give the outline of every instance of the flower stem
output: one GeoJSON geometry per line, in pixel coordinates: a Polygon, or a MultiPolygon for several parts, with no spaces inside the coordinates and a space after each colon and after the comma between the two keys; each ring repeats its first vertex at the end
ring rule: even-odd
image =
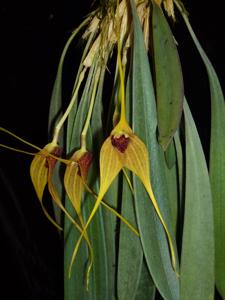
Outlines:
{"type": "Polygon", "coordinates": [[[67,108],[62,117],[58,123],[55,127],[54,135],[53,138],[53,142],[56,142],[57,144],[59,133],[62,127],[70,112],[76,100],[79,90],[81,84],[84,78],[85,72],[86,72],[86,68],[84,68],[80,74],[79,79],[77,84],[70,102],[67,108]]]}
{"type": "Polygon", "coordinates": [[[121,47],[120,38],[118,35],[118,42],[117,49],[118,47],[117,56],[118,69],[120,80],[120,96],[121,108],[120,121],[124,122],[125,121],[126,123],[126,118],[125,101],[125,93],[124,78],[124,74],[122,65],[121,54],[121,47]]]}
{"type": "Polygon", "coordinates": [[[91,97],[90,104],[88,111],[87,117],[81,135],[81,150],[86,151],[86,139],[87,133],[91,118],[95,101],[96,94],[97,88],[99,82],[100,72],[100,68],[98,67],[95,75],[95,79],[93,88],[91,97]]]}

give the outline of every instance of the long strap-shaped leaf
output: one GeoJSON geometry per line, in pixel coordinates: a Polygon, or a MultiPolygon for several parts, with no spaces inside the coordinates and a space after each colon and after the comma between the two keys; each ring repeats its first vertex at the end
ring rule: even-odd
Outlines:
{"type": "MultiPolygon", "coordinates": [[[[65,300],[69,300],[73,298],[83,299],[87,300],[91,299],[91,293],[88,293],[85,288],[85,266],[88,260],[88,255],[87,248],[84,242],[81,246],[81,250],[78,256],[76,264],[72,270],[71,276],[69,279],[68,276],[69,269],[71,262],[71,258],[76,241],[79,237],[79,233],[73,229],[70,222],[65,219],[64,226],[64,237],[65,235],[64,244],[64,274],[65,278],[64,283],[64,294],[65,300]],[[78,273],[77,270],[82,270],[78,273]]],[[[74,120],[69,118],[67,126],[68,126],[67,133],[67,153],[71,153],[75,149],[80,149],[80,134],[85,120],[88,104],[90,100],[91,95],[90,88],[90,83],[93,78],[94,64],[89,72],[78,110],[79,110],[79,114],[76,114],[74,120]]],[[[74,210],[68,197],[66,197],[65,202],[65,206],[70,213],[74,215],[74,210]]]]}
{"type": "MultiPolygon", "coordinates": [[[[76,36],[83,26],[87,23],[89,19],[88,18],[83,22],[82,22],[80,26],[72,33],[67,42],[63,50],[58,67],[56,78],[54,84],[52,93],[51,98],[49,112],[49,118],[48,122],[49,124],[48,129],[50,137],[53,133],[53,128],[56,124],[57,119],[58,120],[62,113],[62,74],[64,62],[67,52],[71,44],[76,36]]],[[[58,191],[62,197],[63,193],[61,186],[61,180],[59,174],[59,165],[56,165],[55,170],[53,176],[53,180],[58,191]]],[[[61,211],[55,204],[53,200],[53,205],[55,216],[57,223],[61,224],[61,211]]],[[[63,146],[63,127],[62,130],[60,137],[59,135],[59,142],[60,146],[63,146]]]]}
{"type": "MultiPolygon", "coordinates": [[[[156,197],[159,203],[159,205],[167,224],[170,218],[168,211],[168,204],[162,201],[166,198],[165,183],[165,176],[162,174],[163,170],[163,165],[160,159],[164,159],[163,154],[159,155],[160,150],[156,140],[156,115],[155,100],[149,64],[143,40],[143,36],[134,1],[131,1],[134,30],[134,42],[133,46],[132,79],[133,123],[133,130],[145,143],[149,150],[151,166],[151,179],[156,197]]],[[[166,238],[164,232],[146,193],[143,187],[140,183],[138,179],[134,176],[135,203],[137,220],[143,249],[147,264],[156,286],[165,299],[169,299],[174,300],[179,298],[179,288],[178,279],[171,265],[171,261],[166,238]]]]}
{"type": "MultiPolygon", "coordinates": [[[[89,299],[94,300],[110,300],[111,296],[109,292],[108,272],[107,259],[107,253],[106,244],[104,223],[103,216],[103,212],[102,207],[99,208],[93,220],[91,225],[88,230],[88,235],[90,238],[93,249],[94,255],[94,261],[93,268],[91,271],[90,278],[89,299]]],[[[84,210],[87,220],[93,208],[95,201],[92,194],[88,193],[84,200],[84,210]]],[[[92,188],[96,190],[98,189],[98,183],[96,179],[98,175],[97,173],[97,169],[92,167],[89,172],[90,182],[94,179],[95,183],[93,184],[92,188]]],[[[92,133],[92,130],[89,130],[88,137],[88,142],[91,148],[93,144],[94,140],[92,133]]],[[[101,115],[99,110],[94,110],[92,114],[97,114],[100,119],[101,115]]],[[[96,130],[96,125],[95,121],[92,125],[93,130],[96,130]]],[[[78,271],[76,268],[76,262],[73,267],[78,271]]],[[[101,97],[101,93],[98,93],[99,97],[101,97]]],[[[99,89],[102,89],[102,86],[99,86],[99,89]]],[[[102,99],[97,99],[95,100],[99,101],[102,99]]]]}
{"type": "MultiPolygon", "coordinates": [[[[123,223],[120,226],[119,249],[118,265],[117,284],[118,300],[123,300],[127,299],[134,300],[136,292],[138,287],[139,279],[141,274],[143,258],[143,252],[139,238],[135,237],[133,233],[123,223]]],[[[128,182],[124,176],[123,180],[122,201],[122,209],[121,211],[123,216],[136,225],[136,221],[133,200],[133,192],[130,188],[128,182]]],[[[129,170],[126,174],[130,180],[131,177],[129,170]]]]}
{"type": "Polygon", "coordinates": [[[210,150],[210,175],[212,194],[213,198],[214,218],[215,246],[215,265],[216,285],[223,298],[225,298],[225,183],[225,130],[225,107],[223,94],[217,75],[210,61],[201,46],[191,26],[187,17],[179,4],[178,7],[180,9],[185,22],[193,40],[205,65],[208,74],[211,96],[211,127],[210,150]]]}
{"type": "Polygon", "coordinates": [[[181,70],[180,60],[174,38],[162,9],[153,1],[152,26],[153,41],[156,84],[157,112],[159,137],[158,139],[165,152],[179,125],[182,113],[184,92],[182,71],[181,70]]]}
{"type": "Polygon", "coordinates": [[[139,285],[137,291],[135,295],[135,300],[154,300],[155,298],[155,291],[156,291],[154,283],[150,274],[145,260],[143,260],[141,272],[139,281],[139,285]]]}
{"type": "MultiPolygon", "coordinates": [[[[125,226],[121,222],[120,226],[119,241],[118,261],[117,282],[117,292],[118,300],[123,300],[128,299],[132,300],[136,299],[136,295],[140,280],[143,262],[143,251],[140,240],[139,238],[135,238],[132,232],[125,226]]],[[[131,221],[137,229],[137,223],[135,213],[133,188],[132,185],[132,173],[124,168],[123,173],[122,187],[121,208],[121,213],[126,219],[131,221]]],[[[131,97],[131,87],[132,89],[131,80],[131,72],[129,72],[127,80],[126,89],[126,115],[127,119],[130,124],[132,120],[131,97]]]]}
{"type": "Polygon", "coordinates": [[[181,291],[180,300],[196,299],[201,300],[209,299],[214,299],[214,242],[213,219],[213,214],[212,201],[209,176],[204,154],[195,124],[188,106],[186,102],[184,104],[185,127],[186,159],[186,181],[185,204],[185,211],[181,261],[181,291]]]}

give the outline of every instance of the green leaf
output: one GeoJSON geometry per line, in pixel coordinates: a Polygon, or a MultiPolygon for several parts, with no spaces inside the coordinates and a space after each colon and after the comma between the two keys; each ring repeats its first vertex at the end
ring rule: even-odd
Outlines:
{"type": "Polygon", "coordinates": [[[94,76],[96,72],[95,64],[93,64],[90,69],[88,75],[79,105],[78,107],[74,107],[74,111],[69,115],[67,129],[67,150],[69,154],[75,148],[80,148],[80,137],[85,121],[86,116],[88,111],[89,104],[91,97],[91,93],[94,83],[94,76]]]}
{"type": "MultiPolygon", "coordinates": [[[[53,129],[60,117],[62,113],[62,76],[63,68],[65,57],[70,46],[76,36],[83,26],[87,23],[88,19],[87,19],[83,22],[82,22],[80,26],[72,33],[65,46],[62,53],[58,67],[57,73],[54,85],[50,102],[49,117],[49,135],[52,134],[53,129]]],[[[62,137],[63,136],[63,132],[62,131],[61,136],[62,137]]]]}
{"type": "MultiPolygon", "coordinates": [[[[136,291],[138,287],[139,279],[141,274],[143,257],[143,252],[140,241],[139,237],[135,236],[134,234],[125,224],[121,223],[120,225],[119,248],[118,261],[117,284],[117,290],[118,300],[130,300],[135,299],[136,291]]],[[[122,202],[122,207],[121,212],[122,216],[128,220],[133,226],[137,228],[134,207],[133,193],[130,188],[128,182],[125,177],[123,177],[122,202]]],[[[131,179],[131,175],[129,171],[125,171],[130,181],[131,179]]]]}
{"type": "Polygon", "coordinates": [[[212,194],[213,199],[214,219],[215,245],[215,267],[216,285],[222,297],[225,298],[225,203],[224,199],[225,195],[225,154],[225,107],[223,93],[216,73],[212,65],[200,44],[184,12],[182,14],[186,24],[194,42],[205,65],[208,74],[211,96],[211,127],[210,150],[210,175],[212,194]]]}
{"type": "MultiPolygon", "coordinates": [[[[168,197],[170,209],[172,224],[174,235],[176,235],[177,227],[178,207],[178,184],[177,171],[177,167],[175,163],[170,169],[168,166],[168,164],[165,159],[164,165],[166,178],[167,187],[168,193],[168,197]]],[[[171,158],[176,161],[176,155],[175,150],[174,141],[172,140],[166,152],[172,147],[173,149],[173,154],[171,154],[175,157],[171,158]]]]}
{"type": "MultiPolygon", "coordinates": [[[[109,294],[110,295],[109,299],[112,300],[116,299],[116,290],[117,280],[116,276],[117,268],[117,251],[116,246],[118,242],[118,238],[117,229],[118,220],[116,216],[106,209],[102,211],[103,215],[105,234],[105,238],[107,253],[108,282],[109,294]]],[[[111,185],[104,198],[104,201],[110,206],[116,210],[118,210],[118,200],[120,197],[120,189],[119,187],[120,183],[119,176],[117,176],[111,185]]],[[[111,122],[114,109],[114,96],[118,87],[118,83],[114,80],[113,94],[109,103],[108,111],[107,112],[108,116],[107,125],[107,131],[104,126],[100,132],[111,131],[111,126],[112,126],[111,122]]],[[[97,107],[97,102],[96,105],[97,107]]]]}
{"type": "Polygon", "coordinates": [[[179,187],[178,185],[179,199],[179,212],[181,212],[183,207],[183,203],[184,185],[184,177],[183,156],[183,152],[179,134],[179,132],[177,132],[174,137],[175,146],[176,152],[177,168],[178,176],[178,181],[179,187]]]}
{"type": "Polygon", "coordinates": [[[157,114],[159,135],[158,140],[165,152],[179,125],[182,113],[184,90],[183,83],[183,79],[180,61],[174,38],[167,21],[160,7],[153,2],[152,22],[154,58],[154,62],[156,81],[157,114]]]}
{"type": "Polygon", "coordinates": [[[154,300],[155,298],[155,291],[156,291],[154,283],[147,267],[145,260],[143,260],[140,278],[138,285],[138,289],[135,296],[135,300],[154,300]]]}
{"type": "Polygon", "coordinates": [[[175,166],[176,160],[176,154],[175,149],[174,140],[172,139],[165,152],[165,158],[167,166],[169,169],[173,168],[174,164],[175,166]]]}
{"type": "Polygon", "coordinates": [[[186,182],[185,205],[185,210],[181,262],[181,293],[180,300],[196,299],[201,300],[210,299],[214,299],[214,242],[213,219],[213,214],[212,201],[209,176],[204,154],[195,124],[188,106],[186,102],[184,104],[186,151],[186,182]]]}
{"type": "MultiPolygon", "coordinates": [[[[62,53],[58,67],[57,73],[54,85],[50,102],[49,115],[49,119],[48,117],[49,122],[48,129],[50,138],[53,133],[53,129],[57,122],[60,118],[62,115],[62,74],[65,57],[70,46],[72,42],[81,28],[84,24],[82,23],[80,27],[72,33],[65,46],[62,53]]],[[[61,181],[60,174],[60,166],[58,163],[55,167],[53,175],[53,180],[54,184],[57,188],[58,193],[63,199],[62,179],[61,181]]],[[[61,224],[61,211],[57,205],[56,205],[53,200],[53,205],[55,217],[58,224],[61,224]]],[[[60,135],[59,138],[59,145],[64,148],[63,133],[64,129],[63,127],[60,135]]]]}
{"type": "MultiPolygon", "coordinates": [[[[93,219],[88,229],[88,235],[90,238],[93,249],[94,255],[94,259],[93,270],[91,271],[90,278],[89,296],[91,300],[101,300],[110,299],[109,293],[108,280],[107,254],[105,235],[105,231],[103,219],[103,210],[106,210],[100,206],[93,219]]],[[[86,217],[86,222],[92,210],[95,203],[95,200],[92,194],[87,194],[84,200],[83,210],[86,217]]],[[[89,186],[91,186],[93,190],[98,191],[97,169],[95,162],[89,173],[89,186]]],[[[88,143],[91,149],[93,144],[92,130],[89,130],[88,139],[88,143]]],[[[97,109],[94,113],[95,114],[100,112],[97,109]]],[[[96,126],[93,126],[94,131],[96,126]]],[[[92,124],[95,125],[95,123],[92,124]]]]}
{"type": "MultiPolygon", "coordinates": [[[[88,232],[90,237],[94,252],[94,262],[93,271],[91,274],[91,284],[90,293],[92,293],[93,299],[98,300],[112,299],[112,294],[110,294],[109,283],[108,260],[106,240],[106,236],[105,225],[103,215],[106,210],[107,209],[100,206],[93,220],[88,229],[88,232]]],[[[102,137],[100,133],[103,129],[102,128],[102,97],[104,77],[105,71],[103,70],[101,74],[96,96],[91,122],[88,133],[88,146],[94,154],[94,160],[93,165],[91,169],[90,179],[90,184],[95,191],[98,192],[99,186],[98,179],[97,181],[98,175],[97,158],[96,153],[102,141],[102,137]]],[[[86,198],[84,204],[85,208],[85,212],[88,218],[95,202],[92,195],[88,195],[87,200],[86,198]]]]}
{"type": "MultiPolygon", "coordinates": [[[[116,246],[117,220],[116,216],[112,214],[112,213],[105,209],[103,211],[104,226],[105,232],[105,239],[106,243],[108,272],[109,290],[110,300],[111,300],[115,299],[116,283],[116,246]]],[[[117,206],[118,206],[117,200],[119,196],[119,182],[118,177],[117,177],[112,184],[107,192],[105,197],[104,198],[105,202],[112,207],[117,210],[117,206]]]]}
{"type": "MultiPolygon", "coordinates": [[[[88,293],[85,287],[85,274],[86,270],[85,268],[88,258],[87,248],[84,240],[81,245],[74,265],[73,265],[71,277],[68,276],[69,268],[71,261],[72,254],[77,240],[79,238],[80,234],[69,221],[65,218],[64,227],[64,300],[78,299],[82,299],[87,300],[91,299],[90,297],[90,293],[88,293]]],[[[66,206],[67,210],[71,213],[73,211],[71,205],[69,207],[69,200],[66,196],[66,206]]]]}
{"type": "MultiPolygon", "coordinates": [[[[131,2],[134,27],[133,61],[132,64],[132,80],[133,122],[133,130],[145,143],[149,151],[151,170],[151,179],[154,191],[164,218],[171,232],[171,217],[169,212],[169,208],[167,204],[167,193],[165,179],[165,175],[163,171],[163,164],[164,156],[156,140],[156,129],[157,125],[155,101],[149,63],[144,44],[142,32],[133,0],[131,2]]],[[[177,276],[172,268],[170,255],[165,234],[160,222],[142,185],[134,176],[135,203],[136,213],[142,245],[147,264],[156,286],[165,299],[179,299],[179,284],[177,276]]]]}
{"type": "MultiPolygon", "coordinates": [[[[140,238],[136,237],[123,223],[120,223],[119,242],[118,260],[117,283],[117,293],[118,299],[135,299],[136,293],[139,283],[142,269],[143,257],[143,252],[142,247],[140,242],[140,238]]],[[[121,209],[121,215],[132,223],[136,229],[137,228],[137,224],[135,212],[133,191],[131,189],[127,180],[132,184],[132,175],[130,171],[126,170],[124,171],[127,172],[123,174],[122,186],[121,209]],[[128,179],[125,177],[128,176],[128,179]]],[[[126,116],[128,121],[131,122],[132,112],[130,100],[131,84],[131,72],[129,72],[128,75],[126,87],[126,116]]]]}
{"type": "MultiPolygon", "coordinates": [[[[87,247],[83,241],[78,252],[73,268],[71,279],[65,278],[65,300],[78,299],[87,300],[103,299],[101,300],[108,299],[108,287],[106,259],[106,255],[105,236],[101,208],[99,210],[90,226],[88,231],[92,244],[95,258],[94,259],[94,266],[90,276],[90,283],[89,292],[86,291],[85,282],[86,262],[87,263],[88,256],[87,247]],[[103,298],[99,298],[100,293],[103,298]],[[98,256],[100,252],[102,256],[98,256]]],[[[94,63],[89,72],[82,96],[77,110],[75,119],[69,118],[68,122],[67,141],[67,152],[70,153],[75,149],[80,148],[80,136],[86,117],[92,91],[94,81],[94,77],[96,69],[94,63]]],[[[65,266],[65,272],[67,272],[75,245],[80,235],[71,225],[69,221],[65,218],[65,225],[64,229],[65,233],[64,258],[65,266]]],[[[92,196],[88,195],[84,200],[84,211],[85,215],[89,215],[95,201],[92,196]]],[[[88,150],[92,151],[93,145],[92,135],[89,131],[88,136],[88,150]]],[[[70,201],[66,198],[65,206],[72,215],[73,210],[70,201]]],[[[92,189],[97,190],[96,173],[94,173],[92,180],[92,189]]],[[[96,101],[100,101],[101,94],[98,89],[96,101]]],[[[95,108],[92,114],[99,114],[101,111],[95,108]]],[[[92,121],[93,131],[96,132],[96,123],[92,121]]],[[[100,114],[98,118],[102,118],[100,114]]],[[[103,87],[100,85],[99,89],[103,87]]]]}

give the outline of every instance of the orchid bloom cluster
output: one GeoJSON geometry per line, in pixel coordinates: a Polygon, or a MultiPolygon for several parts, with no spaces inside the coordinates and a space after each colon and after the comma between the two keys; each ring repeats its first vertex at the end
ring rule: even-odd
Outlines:
{"type": "MultiPolygon", "coordinates": [[[[18,139],[24,143],[36,149],[38,153],[28,153],[34,155],[30,168],[30,176],[39,201],[46,216],[58,229],[62,230],[61,226],[49,215],[43,203],[43,195],[46,187],[55,203],[81,234],[75,246],[71,259],[70,272],[78,251],[82,238],[86,241],[89,252],[89,264],[87,270],[87,279],[93,263],[94,256],[90,240],[87,231],[100,205],[102,205],[118,217],[132,230],[137,237],[139,236],[138,230],[133,226],[115,210],[108,205],[104,200],[105,195],[112,183],[121,170],[129,170],[137,176],[143,184],[153,205],[166,234],[170,251],[172,267],[176,270],[176,263],[175,252],[171,236],[156,199],[151,185],[149,159],[146,145],[133,131],[126,118],[125,99],[126,68],[128,61],[128,51],[131,46],[132,34],[132,25],[130,18],[129,1],[123,0],[118,2],[115,8],[110,10],[103,16],[100,11],[90,14],[80,27],[79,31],[87,26],[82,37],[87,43],[77,76],[76,83],[70,103],[62,117],[56,125],[52,141],[42,149],[31,144],[5,129],[0,127],[0,130],[18,139]],[[115,77],[119,83],[119,92],[115,100],[114,127],[109,135],[105,140],[101,147],[99,158],[100,182],[99,192],[96,194],[88,185],[88,175],[93,159],[92,153],[87,148],[87,133],[95,103],[97,87],[100,83],[101,73],[106,70],[107,61],[115,48],[117,48],[117,53],[115,77]],[[93,70],[93,82],[88,111],[82,132],[80,134],[80,149],[76,149],[69,159],[61,157],[62,150],[58,143],[59,135],[79,96],[79,90],[92,66],[93,70]],[[56,163],[61,163],[65,165],[64,182],[65,191],[71,202],[77,216],[76,220],[69,214],[58,194],[52,179],[56,163]],[[84,192],[92,193],[94,202],[93,209],[85,222],[82,212],[82,196],[84,192]]],[[[137,10],[143,30],[146,47],[148,49],[149,31],[149,0],[136,1],[137,10]]],[[[174,19],[173,0],[154,0],[159,6],[163,3],[165,9],[174,19]]],[[[21,152],[27,152],[9,147],[1,144],[0,146],[21,152]]]]}

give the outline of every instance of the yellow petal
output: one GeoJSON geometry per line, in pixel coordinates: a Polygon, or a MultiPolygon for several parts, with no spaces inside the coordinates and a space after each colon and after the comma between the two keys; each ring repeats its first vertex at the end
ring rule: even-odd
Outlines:
{"type": "Polygon", "coordinates": [[[82,193],[83,193],[89,168],[92,161],[92,154],[89,152],[81,150],[77,150],[73,155],[70,160],[70,163],[68,163],[66,169],[64,177],[64,183],[65,189],[72,204],[80,220],[81,224],[83,224],[83,220],[81,212],[81,205],[82,193]]]}
{"type": "Polygon", "coordinates": [[[97,198],[94,206],[86,223],[82,233],[76,244],[72,257],[72,261],[74,262],[82,239],[97,210],[102,201],[103,198],[109,187],[122,168],[122,166],[123,166],[121,162],[118,158],[118,151],[112,146],[111,137],[110,137],[106,139],[106,140],[103,144],[100,153],[100,187],[99,194],[97,198]]]}
{"type": "Polygon", "coordinates": [[[48,143],[42,150],[37,153],[32,161],[30,168],[30,174],[32,182],[38,198],[42,207],[43,211],[50,222],[54,224],[58,229],[62,230],[62,229],[53,219],[49,214],[45,208],[43,204],[43,193],[48,181],[49,166],[48,159],[48,155],[53,152],[57,147],[58,149],[58,145],[54,143],[48,143]]]}
{"type": "MultiPolygon", "coordinates": [[[[98,197],[99,200],[99,198],[103,199],[104,195],[113,181],[120,171],[122,169],[123,165],[122,163],[119,159],[118,152],[112,145],[111,137],[110,137],[108,138],[107,138],[102,147],[100,153],[100,189],[98,197]]],[[[96,203],[98,202],[97,200],[96,203]]]]}
{"type": "Polygon", "coordinates": [[[136,135],[133,134],[129,136],[130,140],[127,148],[123,156],[125,166],[137,175],[142,182],[151,200],[157,214],[163,226],[166,233],[169,245],[171,256],[172,264],[175,271],[176,269],[176,259],[175,252],[172,240],[170,233],[161,213],[156,199],[153,192],[150,180],[149,167],[149,162],[148,153],[147,149],[145,145],[136,135]]]}
{"type": "Polygon", "coordinates": [[[67,165],[64,177],[64,184],[66,192],[78,216],[80,216],[81,210],[81,203],[82,193],[84,188],[83,186],[83,182],[81,176],[78,175],[79,169],[77,163],[73,161],[71,161],[71,163],[67,165]]]}
{"type": "MultiPolygon", "coordinates": [[[[65,189],[70,200],[78,216],[79,221],[82,229],[83,234],[88,246],[89,252],[89,262],[86,273],[86,286],[88,290],[90,272],[93,264],[94,256],[92,247],[86,230],[83,230],[85,226],[81,210],[81,206],[82,194],[84,190],[84,180],[86,179],[89,167],[91,162],[92,156],[89,152],[81,153],[78,149],[71,158],[71,162],[67,165],[64,177],[64,183],[65,189]]],[[[74,260],[72,256],[69,268],[69,277],[70,277],[74,260]]]]}
{"type": "MultiPolygon", "coordinates": [[[[130,230],[136,235],[139,236],[139,232],[121,215],[113,208],[109,205],[103,200],[102,199],[101,204],[104,208],[108,210],[117,217],[126,225],[127,225],[130,230]]],[[[88,192],[93,195],[97,200],[98,196],[84,181],[84,185],[88,192]]],[[[133,189],[130,180],[128,179],[129,180],[128,184],[129,184],[132,191],[133,193],[133,189]]],[[[123,171],[125,171],[124,169],[123,171]]]]}
{"type": "Polygon", "coordinates": [[[31,179],[33,184],[39,200],[42,201],[43,195],[44,190],[47,183],[48,166],[46,164],[47,160],[43,150],[36,154],[33,160],[32,161],[30,168],[30,173],[31,179]]]}

